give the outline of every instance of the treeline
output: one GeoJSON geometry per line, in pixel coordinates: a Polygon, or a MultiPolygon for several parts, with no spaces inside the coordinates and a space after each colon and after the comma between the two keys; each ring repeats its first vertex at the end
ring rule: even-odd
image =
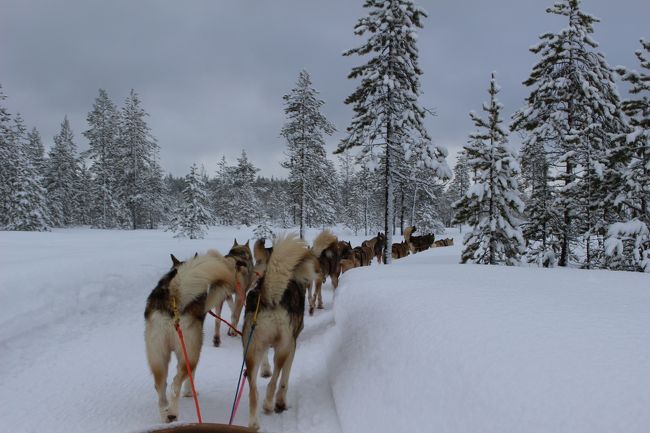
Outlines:
{"type": "Polygon", "coordinates": [[[20,114],[11,115],[4,106],[5,96],[0,89],[0,226],[9,230],[46,230],[50,227],[61,227],[84,225],[100,228],[156,228],[169,214],[167,195],[163,183],[163,172],[159,163],[159,148],[146,122],[146,114],[136,92],[132,90],[121,108],[117,108],[104,90],[99,90],[99,95],[87,117],[88,129],[83,132],[89,143],[89,149],[79,154],[73,131],[67,117],[62,121],[60,131],[53,139],[53,144],[46,156],[40,133],[34,128],[28,131],[20,114]]]}
{"type": "Polygon", "coordinates": [[[650,43],[641,40],[641,49],[635,53],[644,72],[630,71],[623,67],[611,68],[592,37],[593,27],[599,20],[581,10],[579,0],[564,0],[547,9],[547,13],[561,16],[567,25],[559,33],[543,33],[538,44],[529,50],[540,58],[524,84],[531,89],[524,106],[513,115],[509,129],[523,136],[523,146],[518,154],[508,144],[508,128],[503,125],[502,107],[496,96],[499,90],[494,73],[489,86],[490,99],[483,107],[486,117],[470,114],[477,132],[471,135],[460,157],[456,172],[472,181],[462,199],[456,203],[456,223],[471,224],[472,230],[465,238],[462,262],[515,264],[522,260],[544,266],[574,266],[650,272],[650,74],[650,43]],[[617,73],[630,90],[628,98],[621,101],[615,81],[617,73]]]}
{"type": "Polygon", "coordinates": [[[323,104],[306,71],[301,71],[294,87],[284,97],[285,124],[278,128],[287,145],[282,165],[290,172],[287,179],[263,179],[244,151],[233,164],[223,158],[216,168],[193,166],[185,178],[164,177],[158,162],[158,147],[145,121],[146,114],[133,91],[119,111],[102,90],[88,116],[89,150],[78,156],[69,123],[65,120],[47,157],[37,131],[27,132],[20,115],[9,116],[0,99],[0,159],[2,227],[13,230],[35,230],[79,224],[108,228],[154,228],[162,223],[181,236],[199,237],[213,224],[255,225],[257,234],[269,233],[272,226],[305,228],[342,224],[366,235],[382,229],[386,234],[386,263],[390,263],[392,234],[413,224],[422,232],[436,232],[454,224],[471,226],[463,245],[462,262],[515,264],[524,261],[541,265],[650,271],[650,77],[650,44],[644,41],[636,54],[644,73],[609,66],[592,37],[597,19],[581,10],[579,0],[561,0],[546,11],[566,21],[562,31],[545,33],[531,50],[539,59],[524,84],[531,90],[524,104],[505,126],[496,75],[491,76],[483,115],[469,114],[475,129],[460,155],[453,174],[446,163],[447,149],[433,144],[423,120],[431,112],[419,104],[421,70],[418,63],[417,33],[427,15],[410,0],[366,0],[367,15],[359,19],[353,31],[365,42],[343,54],[365,61],[352,69],[348,77],[359,84],[345,101],[355,112],[336,150],[336,163],[328,158],[324,140],[337,129],[322,113],[323,104]],[[520,152],[507,143],[511,132],[524,137],[520,152]],[[616,84],[617,76],[627,84],[629,97],[621,101],[616,84]]]}

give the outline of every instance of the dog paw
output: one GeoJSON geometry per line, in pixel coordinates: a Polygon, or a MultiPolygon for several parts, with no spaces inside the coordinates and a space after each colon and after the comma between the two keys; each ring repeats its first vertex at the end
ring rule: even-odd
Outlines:
{"type": "Polygon", "coordinates": [[[213,340],[213,344],[215,347],[219,347],[221,343],[220,336],[218,335],[214,335],[213,340]]]}
{"type": "Polygon", "coordinates": [[[177,415],[172,414],[168,414],[166,420],[167,423],[169,423],[173,422],[177,420],[177,415]]]}
{"type": "Polygon", "coordinates": [[[162,424],[163,423],[167,423],[168,421],[168,408],[163,408],[165,409],[160,409],[160,414],[162,424]]]}
{"type": "Polygon", "coordinates": [[[317,308],[320,309],[324,309],[324,308],[323,304],[319,304],[317,308]]]}
{"type": "Polygon", "coordinates": [[[275,413],[282,413],[282,412],[287,410],[288,408],[285,402],[276,402],[275,407],[275,413]]]}
{"type": "Polygon", "coordinates": [[[263,378],[268,378],[272,376],[272,372],[269,367],[269,369],[263,369],[261,372],[260,376],[263,378]]]}
{"type": "Polygon", "coordinates": [[[227,334],[231,337],[238,337],[238,334],[231,328],[229,328],[227,334]]]}
{"type": "MultiPolygon", "coordinates": [[[[193,397],[193,395],[192,391],[190,387],[188,387],[184,389],[182,395],[184,397],[193,397]]],[[[199,394],[199,393],[197,390],[196,393],[197,397],[199,394]]]]}
{"type": "Polygon", "coordinates": [[[274,403],[265,401],[263,405],[263,409],[264,413],[268,415],[272,414],[273,410],[273,404],[274,403]]]}
{"type": "Polygon", "coordinates": [[[313,316],[314,312],[314,307],[310,306],[309,311],[309,315],[312,316],[313,316]]]}
{"type": "Polygon", "coordinates": [[[260,427],[259,422],[256,420],[252,421],[249,421],[248,428],[255,431],[258,431],[260,427]]]}

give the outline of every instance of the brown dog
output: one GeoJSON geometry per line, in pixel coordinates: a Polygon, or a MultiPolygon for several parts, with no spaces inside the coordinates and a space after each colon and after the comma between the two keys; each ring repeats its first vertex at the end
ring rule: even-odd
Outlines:
{"type": "Polygon", "coordinates": [[[314,308],[323,309],[322,294],[322,286],[328,276],[330,277],[334,290],[338,285],[338,280],[341,272],[340,261],[340,256],[337,237],[330,230],[323,230],[315,239],[312,248],[312,253],[318,260],[320,266],[319,275],[315,283],[315,290],[312,297],[310,286],[309,293],[309,314],[313,316],[314,308]]]}

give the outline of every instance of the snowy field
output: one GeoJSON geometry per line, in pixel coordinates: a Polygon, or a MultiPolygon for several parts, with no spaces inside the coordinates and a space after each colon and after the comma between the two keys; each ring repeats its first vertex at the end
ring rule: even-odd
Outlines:
{"type": "MultiPolygon", "coordinates": [[[[357,268],[344,275],[334,300],[328,283],[324,294],[325,308],[305,320],[305,329],[300,337],[288,392],[289,410],[281,415],[260,416],[264,432],[489,432],[644,433],[650,429],[650,278],[645,274],[565,269],[509,268],[457,264],[460,250],[458,237],[455,247],[438,248],[397,261],[392,267],[357,268]]],[[[0,400],[0,432],[143,432],[159,422],[156,396],[146,362],[143,339],[143,311],[147,295],[170,265],[169,252],[183,258],[212,247],[227,252],[235,235],[241,241],[251,237],[250,231],[224,228],[212,230],[206,240],[175,240],[169,232],[147,231],[56,230],[49,233],[0,232],[0,400]]],[[[205,421],[227,423],[241,360],[241,340],[223,335],[221,348],[211,347],[212,320],[207,318],[205,345],[196,376],[205,421]]],[[[180,421],[195,421],[192,399],[182,400],[180,421]]],[[[247,424],[247,390],[235,423],[247,424]]],[[[364,238],[340,234],[357,246],[364,238]]]]}

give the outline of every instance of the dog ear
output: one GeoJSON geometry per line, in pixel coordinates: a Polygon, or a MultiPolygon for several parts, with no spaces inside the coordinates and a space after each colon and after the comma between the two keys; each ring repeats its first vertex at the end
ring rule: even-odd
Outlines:
{"type": "Polygon", "coordinates": [[[245,246],[249,246],[250,240],[247,240],[246,244],[245,245],[245,246]]]}
{"type": "Polygon", "coordinates": [[[238,246],[238,244],[236,239],[235,237],[233,247],[238,246]]]}
{"type": "Polygon", "coordinates": [[[198,257],[198,252],[195,252],[194,258],[198,257]]]}
{"type": "Polygon", "coordinates": [[[173,266],[175,267],[182,263],[179,261],[173,254],[170,254],[173,266]]]}

